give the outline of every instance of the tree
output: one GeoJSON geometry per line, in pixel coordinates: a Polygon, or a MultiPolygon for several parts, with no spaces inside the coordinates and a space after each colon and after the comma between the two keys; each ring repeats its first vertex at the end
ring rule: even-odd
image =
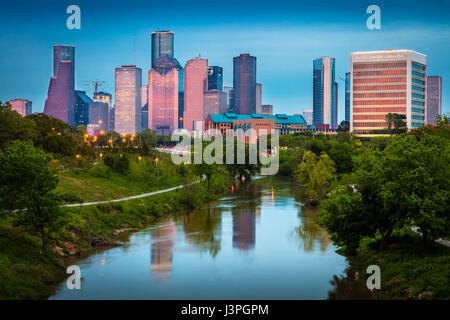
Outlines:
{"type": "Polygon", "coordinates": [[[349,122],[344,120],[345,121],[343,121],[338,125],[337,132],[345,132],[350,131],[350,124],[349,122]]]}
{"type": "Polygon", "coordinates": [[[25,141],[29,142],[33,141],[35,133],[34,131],[35,125],[29,118],[23,117],[16,112],[11,110],[11,106],[9,103],[3,104],[0,101],[0,148],[2,148],[7,142],[15,140],[25,141]]]}
{"type": "Polygon", "coordinates": [[[53,191],[59,182],[53,170],[49,167],[50,155],[43,152],[26,143],[16,141],[8,148],[4,152],[0,152],[0,207],[4,214],[12,215],[14,220],[14,225],[30,228],[34,231],[39,232],[41,236],[43,254],[46,250],[46,236],[50,230],[56,228],[61,220],[61,213],[59,207],[59,201],[53,191]]]}
{"type": "Polygon", "coordinates": [[[334,163],[326,153],[322,152],[319,158],[312,151],[305,151],[302,162],[298,167],[296,173],[297,180],[301,183],[305,185],[305,194],[308,198],[310,204],[316,204],[325,197],[332,179],[336,171],[334,163]]]}

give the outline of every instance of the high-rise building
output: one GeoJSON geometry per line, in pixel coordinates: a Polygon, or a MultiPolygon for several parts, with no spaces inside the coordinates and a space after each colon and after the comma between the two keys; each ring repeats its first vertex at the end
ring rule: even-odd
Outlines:
{"type": "Polygon", "coordinates": [[[138,133],[141,129],[142,100],[141,99],[142,70],[134,65],[122,65],[121,67],[115,69],[115,131],[122,135],[123,134],[133,134],[138,133]]]}
{"type": "Polygon", "coordinates": [[[428,124],[436,124],[436,116],[442,114],[442,78],[439,76],[427,76],[427,82],[426,80],[427,88],[426,90],[427,94],[427,110],[426,115],[427,113],[426,122],[428,124]]]}
{"type": "Polygon", "coordinates": [[[94,93],[94,101],[103,102],[107,103],[110,108],[112,104],[112,95],[108,93],[104,92],[96,92],[98,93],[94,93]]]}
{"type": "Polygon", "coordinates": [[[261,114],[266,115],[273,115],[273,105],[262,105],[261,108],[261,114]]]}
{"type": "Polygon", "coordinates": [[[304,118],[307,122],[308,125],[312,125],[313,123],[313,109],[311,108],[304,108],[302,114],[304,118]]]}
{"type": "Polygon", "coordinates": [[[351,80],[350,73],[346,73],[345,80],[345,121],[350,122],[350,92],[351,80]]]}
{"type": "Polygon", "coordinates": [[[105,133],[110,131],[110,125],[109,127],[110,122],[109,107],[106,102],[97,101],[93,101],[89,103],[89,124],[94,125],[98,128],[98,132],[101,133],[102,131],[105,133]]]}
{"type": "Polygon", "coordinates": [[[75,47],[70,45],[55,45],[53,48],[53,57],[54,61],[53,66],[53,75],[50,81],[47,98],[45,102],[44,113],[48,115],[62,120],[70,125],[74,125],[74,107],[76,98],[74,86],[75,80],[75,47]]]}
{"type": "Polygon", "coordinates": [[[330,57],[321,57],[323,58],[318,58],[313,61],[313,125],[328,125],[332,128],[337,128],[337,85],[335,81],[335,59],[330,57]]]}
{"type": "Polygon", "coordinates": [[[148,102],[148,85],[142,85],[141,88],[141,107],[144,107],[148,102]]]}
{"type": "Polygon", "coordinates": [[[223,89],[223,68],[218,66],[208,66],[208,90],[217,90],[222,91],[223,89]]]}
{"type": "Polygon", "coordinates": [[[252,56],[249,54],[242,54],[239,56],[233,58],[233,109],[236,114],[249,114],[256,113],[256,57],[252,56]]]}
{"type": "Polygon", "coordinates": [[[359,135],[368,135],[387,134],[386,114],[395,113],[404,117],[408,129],[423,126],[426,118],[426,55],[410,50],[384,50],[386,51],[356,52],[351,54],[351,98],[350,130],[359,135]]]}
{"type": "Polygon", "coordinates": [[[170,58],[174,58],[174,33],[170,31],[156,31],[152,33],[152,43],[151,47],[152,53],[152,68],[155,61],[162,56],[166,56],[170,58]]]}
{"type": "Polygon", "coordinates": [[[32,103],[30,100],[24,99],[14,99],[9,101],[8,101],[12,107],[11,110],[14,111],[18,112],[20,115],[24,117],[31,114],[32,112],[32,103]]]}
{"type": "Polygon", "coordinates": [[[191,131],[203,126],[200,123],[204,121],[203,95],[207,87],[207,77],[208,59],[195,58],[188,61],[187,62],[184,69],[184,105],[183,128],[191,131]]]}
{"type": "Polygon", "coordinates": [[[74,108],[74,124],[75,126],[82,125],[87,126],[89,123],[89,105],[93,100],[88,96],[87,96],[85,91],[75,90],[76,98],[76,102],[74,108]]]}
{"type": "Polygon", "coordinates": [[[227,95],[225,92],[217,90],[209,90],[204,92],[203,109],[203,120],[207,121],[206,120],[208,114],[222,114],[227,112],[227,103],[226,99],[227,95]]]}
{"type": "Polygon", "coordinates": [[[231,97],[231,91],[233,90],[233,86],[230,84],[223,84],[223,90],[227,95],[227,111],[230,110],[231,105],[230,101],[231,97]]]}
{"type": "Polygon", "coordinates": [[[148,127],[153,130],[156,130],[158,134],[166,135],[171,134],[174,130],[178,128],[179,92],[178,88],[179,80],[179,73],[176,60],[166,56],[162,56],[156,60],[153,67],[149,72],[148,88],[148,127]]]}
{"type": "Polygon", "coordinates": [[[256,83],[256,113],[260,114],[261,112],[262,114],[262,84],[258,83],[256,83]]]}

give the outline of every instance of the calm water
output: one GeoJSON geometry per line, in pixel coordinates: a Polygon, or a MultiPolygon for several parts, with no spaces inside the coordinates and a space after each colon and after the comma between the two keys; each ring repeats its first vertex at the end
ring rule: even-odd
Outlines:
{"type": "Polygon", "coordinates": [[[345,258],[335,252],[336,248],[329,238],[327,233],[316,224],[315,211],[298,203],[298,187],[291,181],[279,178],[265,178],[234,189],[233,195],[211,204],[200,210],[183,215],[169,217],[156,223],[143,231],[131,235],[125,246],[111,249],[92,255],[78,263],[82,273],[82,290],[68,290],[64,280],[50,299],[325,299],[334,288],[330,281],[336,276],[344,276],[348,264],[345,258]]]}

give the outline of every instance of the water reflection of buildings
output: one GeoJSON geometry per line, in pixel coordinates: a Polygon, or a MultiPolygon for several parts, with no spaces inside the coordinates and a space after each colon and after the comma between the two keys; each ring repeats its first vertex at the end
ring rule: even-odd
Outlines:
{"type": "Polygon", "coordinates": [[[177,229],[172,219],[170,219],[163,225],[151,231],[151,235],[153,241],[151,245],[151,270],[152,274],[170,275],[172,268],[172,254],[173,244],[175,243],[177,234],[177,229]]]}
{"type": "Polygon", "coordinates": [[[245,209],[238,212],[233,212],[233,248],[237,248],[241,250],[246,251],[254,248],[256,239],[256,218],[260,213],[260,208],[254,208],[253,210],[245,209]]]}

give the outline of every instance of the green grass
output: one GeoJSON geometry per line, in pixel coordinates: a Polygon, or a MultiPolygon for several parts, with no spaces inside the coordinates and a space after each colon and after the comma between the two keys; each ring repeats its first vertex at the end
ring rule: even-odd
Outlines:
{"type": "Polygon", "coordinates": [[[388,248],[383,251],[378,251],[378,241],[372,239],[368,240],[361,244],[357,255],[349,258],[351,264],[360,274],[363,279],[367,279],[366,268],[370,265],[379,265],[381,272],[381,290],[374,290],[379,299],[450,299],[450,248],[437,244],[436,243],[430,252],[424,252],[420,236],[413,234],[405,234],[394,237],[388,248]]]}

